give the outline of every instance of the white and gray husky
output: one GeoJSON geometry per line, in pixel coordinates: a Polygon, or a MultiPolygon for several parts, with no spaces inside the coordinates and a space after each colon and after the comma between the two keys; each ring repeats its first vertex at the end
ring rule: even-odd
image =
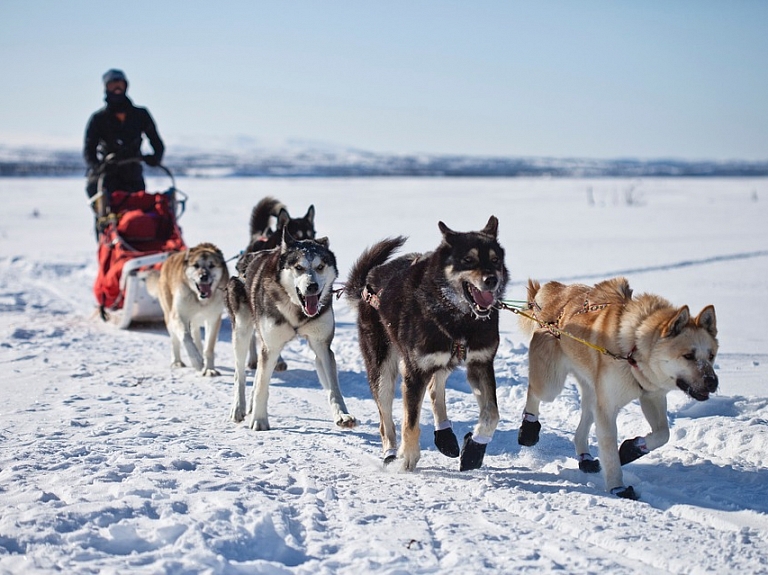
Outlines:
{"type": "Polygon", "coordinates": [[[335,323],[332,305],[333,295],[333,283],[338,275],[335,257],[329,248],[328,238],[296,240],[284,229],[281,244],[273,249],[259,251],[251,255],[243,276],[230,278],[227,289],[227,308],[232,324],[232,337],[235,359],[234,392],[230,418],[236,422],[244,421],[246,413],[250,412],[250,427],[255,430],[270,430],[267,406],[270,380],[283,347],[297,335],[306,339],[316,358],[316,370],[321,384],[328,393],[333,420],[340,427],[350,428],[356,425],[356,419],[349,414],[340,391],[335,358],[330,346],[334,335],[335,323]],[[245,371],[249,345],[255,329],[260,343],[258,364],[248,409],[245,398],[245,371]]]}

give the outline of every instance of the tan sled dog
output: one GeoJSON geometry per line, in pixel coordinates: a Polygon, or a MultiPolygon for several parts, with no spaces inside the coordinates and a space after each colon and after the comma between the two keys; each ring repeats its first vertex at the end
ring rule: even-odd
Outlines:
{"type": "Polygon", "coordinates": [[[216,376],[220,373],[214,368],[214,348],[218,336],[225,307],[225,290],[229,275],[225,260],[220,250],[212,243],[202,243],[194,247],[171,255],[163,264],[158,278],[147,278],[147,290],[158,298],[163,311],[166,326],[171,337],[172,355],[172,367],[184,367],[181,357],[182,344],[194,368],[206,376],[216,376]],[[205,349],[202,344],[201,328],[205,328],[205,349]]]}
{"type": "Polygon", "coordinates": [[[607,490],[620,497],[637,500],[638,495],[631,486],[624,486],[621,466],[632,461],[665,444],[669,438],[666,394],[673,389],[680,389],[698,401],[706,401],[719,384],[712,365],[718,349],[715,309],[711,305],[704,308],[697,317],[692,317],[687,306],[675,307],[659,296],[647,294],[634,297],[626,279],[614,278],[592,286],[528,282],[529,318],[521,316],[521,326],[532,333],[529,351],[529,384],[523,422],[517,439],[521,445],[534,445],[538,440],[541,425],[538,420],[540,401],[551,402],[561,393],[567,374],[573,374],[578,383],[581,396],[581,417],[574,439],[580,470],[597,473],[602,467],[607,490]],[[617,417],[620,409],[634,399],[639,399],[643,414],[652,428],[647,436],[624,440],[618,450],[617,417]],[[601,462],[590,456],[588,443],[590,430],[594,422],[601,462]]]}

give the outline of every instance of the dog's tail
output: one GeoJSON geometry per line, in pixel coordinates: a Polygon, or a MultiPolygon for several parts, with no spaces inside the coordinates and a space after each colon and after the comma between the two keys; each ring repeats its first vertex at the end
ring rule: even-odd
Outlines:
{"type": "MultiPolygon", "coordinates": [[[[529,279],[527,289],[527,301],[531,309],[526,311],[526,316],[535,316],[537,310],[535,309],[537,305],[536,301],[536,297],[542,285],[537,280],[529,279]]],[[[522,331],[530,336],[540,325],[535,321],[522,315],[519,315],[519,326],[522,331]]]]}
{"type": "Polygon", "coordinates": [[[359,303],[363,297],[362,293],[366,286],[367,276],[372,269],[383,264],[390,258],[392,254],[404,244],[407,239],[403,236],[393,237],[381,241],[366,249],[353,265],[349,274],[344,291],[349,302],[355,305],[359,303]]]}
{"type": "Polygon", "coordinates": [[[145,277],[145,284],[147,292],[149,295],[156,299],[159,299],[160,292],[159,285],[160,274],[161,274],[160,270],[154,269],[148,271],[145,277]]]}
{"type": "Polygon", "coordinates": [[[236,327],[236,322],[238,313],[242,307],[247,306],[248,298],[247,288],[240,277],[230,277],[227,282],[225,297],[225,306],[233,328],[236,327]]]}
{"type": "Polygon", "coordinates": [[[274,197],[266,196],[253,208],[250,220],[250,230],[252,238],[268,236],[271,231],[270,226],[270,218],[279,218],[281,212],[285,212],[286,216],[288,214],[286,206],[274,197]]]}

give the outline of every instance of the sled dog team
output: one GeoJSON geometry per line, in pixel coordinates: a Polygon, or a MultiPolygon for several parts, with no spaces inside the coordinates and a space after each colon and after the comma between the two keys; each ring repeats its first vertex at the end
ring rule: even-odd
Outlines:
{"type": "MultiPolygon", "coordinates": [[[[498,242],[498,219],[492,215],[480,231],[458,232],[439,221],[440,243],[433,252],[395,255],[407,238],[389,237],[364,250],[352,267],[342,292],[356,311],[359,342],[371,391],[379,412],[384,465],[400,459],[404,470],[414,471],[420,458],[420,409],[428,393],[434,418],[434,444],[445,457],[458,458],[460,470],[478,469],[499,422],[493,361],[499,344],[499,317],[508,276],[503,249],[498,242]],[[446,379],[460,364],[465,366],[467,379],[479,406],[478,420],[472,431],[459,440],[453,431],[445,400],[446,379]],[[402,378],[403,415],[400,447],[392,414],[397,376],[402,378]]],[[[603,474],[607,491],[622,498],[639,498],[632,486],[624,486],[621,467],[669,441],[666,394],[676,388],[702,402],[719,386],[713,366],[718,347],[715,309],[709,305],[694,317],[687,306],[677,307],[656,294],[634,295],[626,279],[618,277],[590,286],[528,281],[527,307],[519,311],[521,328],[530,334],[528,391],[517,443],[533,447],[540,437],[540,402],[551,402],[562,392],[568,374],[576,378],[581,398],[581,416],[573,441],[581,471],[603,474]],[[617,418],[620,409],[637,398],[651,433],[618,443],[617,418]],[[588,440],[594,424],[600,459],[591,455],[588,440]]],[[[313,205],[302,218],[292,218],[284,204],[268,196],[254,207],[250,222],[251,241],[236,265],[238,276],[230,277],[222,251],[207,242],[169,257],[158,274],[148,279],[148,287],[159,299],[170,336],[173,366],[182,366],[182,346],[194,368],[207,376],[218,375],[213,359],[224,307],[230,316],[235,363],[231,419],[257,430],[270,430],[268,411],[269,382],[274,371],[287,369],[280,352],[296,335],[306,339],[316,357],[317,376],[329,399],[333,422],[346,429],[358,424],[346,406],[340,390],[335,359],[331,346],[335,328],[332,300],[339,269],[327,238],[315,238],[313,205]],[[256,370],[251,394],[246,402],[246,367],[256,370]]]]}

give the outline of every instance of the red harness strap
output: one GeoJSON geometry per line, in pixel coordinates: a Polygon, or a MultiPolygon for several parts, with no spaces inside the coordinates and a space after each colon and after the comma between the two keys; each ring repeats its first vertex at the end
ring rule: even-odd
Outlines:
{"type": "Polygon", "coordinates": [[[366,285],[363,290],[362,295],[363,300],[367,303],[373,308],[378,310],[380,306],[380,292],[374,292],[370,286],[366,285]]]}

